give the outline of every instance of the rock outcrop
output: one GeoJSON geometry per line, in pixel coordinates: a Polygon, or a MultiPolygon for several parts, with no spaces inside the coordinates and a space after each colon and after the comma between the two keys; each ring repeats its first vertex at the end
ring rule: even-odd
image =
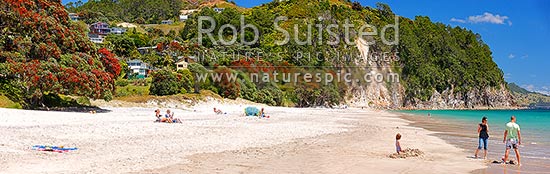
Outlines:
{"type": "MultiPolygon", "coordinates": [[[[364,83],[354,82],[349,85],[346,101],[348,105],[355,107],[385,108],[390,109],[448,109],[503,108],[511,108],[516,106],[514,98],[504,83],[497,87],[481,87],[465,92],[456,92],[452,86],[442,91],[438,91],[434,90],[429,100],[423,101],[418,98],[405,98],[405,89],[402,84],[402,81],[387,81],[391,79],[386,79],[382,82],[376,82],[364,83]]],[[[364,72],[369,72],[373,74],[380,74],[385,77],[390,77],[391,73],[395,74],[392,69],[391,63],[387,62],[383,62],[363,61],[366,63],[358,63],[359,67],[364,67],[364,72]]],[[[358,39],[357,44],[360,53],[364,60],[369,60],[369,47],[361,44],[362,39],[358,39]]]]}

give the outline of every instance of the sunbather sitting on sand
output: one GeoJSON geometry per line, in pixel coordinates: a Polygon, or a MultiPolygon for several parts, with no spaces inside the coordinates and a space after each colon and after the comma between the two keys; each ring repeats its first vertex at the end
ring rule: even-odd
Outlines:
{"type": "Polygon", "coordinates": [[[161,116],[162,118],[162,116],[160,112],[160,109],[156,109],[155,111],[155,115],[157,119],[156,118],[155,122],[161,122],[162,120],[161,116]]]}
{"type": "Polygon", "coordinates": [[[399,140],[401,139],[401,134],[398,133],[396,136],[396,142],[395,144],[397,153],[390,154],[389,157],[392,158],[402,158],[417,157],[423,155],[424,153],[418,149],[413,149],[409,148],[403,149],[401,148],[399,140]]]}
{"type": "Polygon", "coordinates": [[[174,123],[182,123],[180,119],[179,118],[175,118],[173,117],[174,115],[175,114],[168,109],[166,112],[165,116],[166,120],[163,122],[174,123]]]}
{"type": "Polygon", "coordinates": [[[399,140],[401,139],[401,135],[398,133],[396,136],[396,144],[395,142],[397,154],[401,154],[399,153],[403,152],[402,148],[401,148],[399,140]]]}

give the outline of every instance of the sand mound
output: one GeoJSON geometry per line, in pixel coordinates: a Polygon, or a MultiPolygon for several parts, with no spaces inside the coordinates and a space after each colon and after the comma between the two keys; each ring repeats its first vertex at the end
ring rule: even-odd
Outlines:
{"type": "Polygon", "coordinates": [[[391,158],[395,158],[393,159],[399,158],[403,158],[416,157],[420,156],[424,154],[424,152],[423,152],[418,149],[413,149],[407,148],[409,149],[406,149],[402,152],[400,154],[394,153],[388,156],[391,158]]]}

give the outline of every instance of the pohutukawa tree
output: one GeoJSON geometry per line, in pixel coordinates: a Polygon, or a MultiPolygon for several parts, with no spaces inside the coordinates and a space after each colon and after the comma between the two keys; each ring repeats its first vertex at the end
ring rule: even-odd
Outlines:
{"type": "Polygon", "coordinates": [[[0,86],[0,92],[7,93],[13,99],[21,101],[26,108],[32,108],[42,105],[42,98],[45,93],[50,93],[91,97],[89,98],[111,100],[114,89],[114,80],[119,74],[121,70],[119,63],[113,54],[106,49],[98,49],[88,39],[86,35],[86,28],[68,19],[68,14],[59,0],[1,0],[0,5],[0,86]]]}

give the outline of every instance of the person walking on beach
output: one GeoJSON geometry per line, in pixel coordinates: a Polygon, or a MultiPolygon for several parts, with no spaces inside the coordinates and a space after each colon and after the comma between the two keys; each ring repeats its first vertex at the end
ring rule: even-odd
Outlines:
{"type": "Polygon", "coordinates": [[[488,142],[489,134],[488,136],[489,126],[487,122],[487,117],[483,117],[481,122],[478,126],[478,131],[477,129],[479,136],[479,142],[478,147],[475,152],[475,158],[478,158],[478,154],[479,150],[481,150],[483,145],[484,151],[484,159],[488,158],[487,157],[487,150],[488,142]]]}
{"type": "Polygon", "coordinates": [[[506,145],[505,155],[503,159],[505,163],[506,162],[507,162],[509,155],[510,149],[512,149],[513,148],[516,155],[518,165],[522,165],[521,164],[520,160],[519,145],[521,145],[521,140],[520,127],[516,122],[516,118],[515,116],[511,116],[511,121],[506,124],[506,128],[504,134],[503,143],[507,144],[506,145]]]}

